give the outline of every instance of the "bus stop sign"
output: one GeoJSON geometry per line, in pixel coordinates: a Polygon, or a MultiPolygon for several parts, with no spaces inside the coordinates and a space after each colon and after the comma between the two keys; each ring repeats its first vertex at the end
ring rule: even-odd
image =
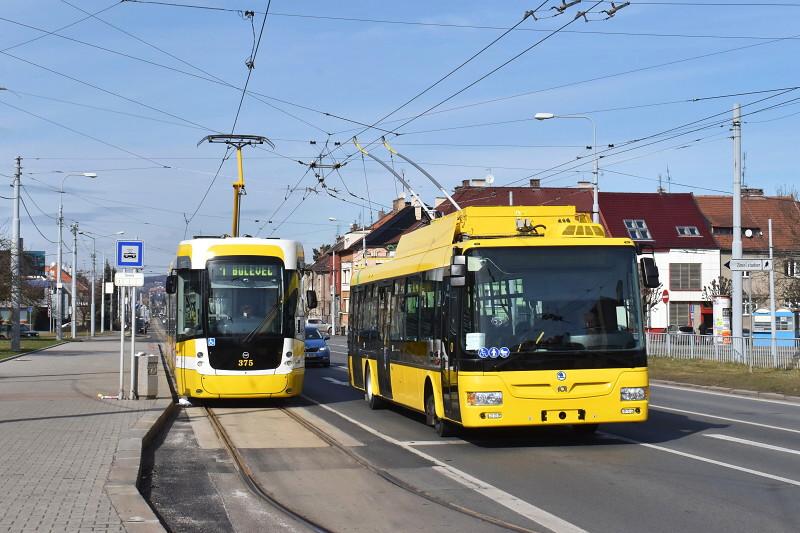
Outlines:
{"type": "Polygon", "coordinates": [[[117,241],[116,252],[116,262],[118,267],[123,268],[143,268],[144,245],[143,241],[117,241]]]}

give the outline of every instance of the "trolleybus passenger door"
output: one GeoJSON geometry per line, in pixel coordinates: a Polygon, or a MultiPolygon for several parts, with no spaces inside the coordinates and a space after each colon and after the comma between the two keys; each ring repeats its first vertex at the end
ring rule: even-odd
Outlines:
{"type": "Polygon", "coordinates": [[[378,320],[382,341],[378,347],[379,349],[376,354],[379,391],[381,396],[392,399],[392,391],[390,369],[391,342],[388,335],[389,325],[390,309],[391,285],[378,287],[377,304],[378,302],[378,320]]]}
{"type": "Polygon", "coordinates": [[[442,395],[445,416],[449,419],[461,421],[459,401],[458,378],[459,326],[459,290],[449,286],[449,283],[443,283],[443,300],[440,329],[442,339],[440,355],[442,395]]]}
{"type": "Polygon", "coordinates": [[[351,299],[351,305],[355,304],[355,325],[351,330],[348,340],[348,346],[347,350],[351,365],[352,381],[352,385],[356,387],[364,387],[363,374],[363,360],[362,358],[367,347],[369,332],[371,328],[367,322],[368,310],[367,294],[371,287],[361,287],[356,289],[354,295],[351,299]]]}

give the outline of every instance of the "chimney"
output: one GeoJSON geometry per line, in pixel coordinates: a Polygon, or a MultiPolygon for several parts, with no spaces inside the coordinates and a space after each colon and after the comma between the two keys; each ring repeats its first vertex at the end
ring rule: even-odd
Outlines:
{"type": "Polygon", "coordinates": [[[742,196],[759,197],[763,197],[764,193],[763,189],[759,188],[742,187],[741,192],[742,196]]]}
{"type": "Polygon", "coordinates": [[[470,180],[468,179],[464,179],[466,180],[462,180],[462,187],[469,187],[470,185],[470,180]]]}
{"type": "Polygon", "coordinates": [[[378,220],[382,219],[386,214],[384,210],[382,209],[378,211],[378,220]]]}
{"type": "Polygon", "coordinates": [[[530,187],[533,188],[539,188],[541,187],[540,183],[540,179],[536,178],[532,178],[534,179],[530,179],[530,187]]]}
{"type": "Polygon", "coordinates": [[[438,209],[438,207],[446,201],[446,198],[442,197],[436,197],[434,203],[434,209],[438,209]]]}
{"type": "Polygon", "coordinates": [[[590,189],[594,187],[593,186],[591,182],[586,180],[579,180],[577,183],[577,187],[580,188],[586,188],[590,189]]]}
{"type": "Polygon", "coordinates": [[[487,180],[482,178],[471,179],[471,185],[475,187],[486,187],[487,185],[487,180]]]}
{"type": "Polygon", "coordinates": [[[404,208],[406,204],[405,196],[403,195],[393,200],[392,208],[392,212],[397,212],[404,208]]]}

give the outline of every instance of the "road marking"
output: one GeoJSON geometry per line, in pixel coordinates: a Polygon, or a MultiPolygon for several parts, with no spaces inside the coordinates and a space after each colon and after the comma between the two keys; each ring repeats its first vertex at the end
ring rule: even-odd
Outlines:
{"type": "Polygon", "coordinates": [[[300,395],[305,399],[312,402],[364,430],[378,437],[434,464],[434,469],[439,472],[462,485],[475,491],[522,516],[539,524],[556,533],[588,533],[581,528],[494,486],[470,475],[432,456],[360,422],[330,406],[323,404],[305,395],[300,395]]]}
{"type": "Polygon", "coordinates": [[[654,383],[651,382],[651,388],[656,387],[678,390],[692,392],[709,395],[724,396],[729,398],[733,398],[770,403],[792,406],[796,407],[800,407],[800,403],[780,400],[776,400],[754,397],[733,394],[721,392],[696,389],[688,387],[684,387],[654,383]]]}
{"type": "Polygon", "coordinates": [[[337,385],[345,386],[349,386],[349,382],[345,381],[338,380],[334,378],[326,376],[322,378],[322,379],[330,382],[337,385]]]}
{"type": "Polygon", "coordinates": [[[415,446],[421,446],[444,445],[459,445],[470,444],[469,442],[461,440],[449,440],[427,441],[417,441],[411,440],[409,441],[402,441],[404,445],[415,446]]]}
{"type": "Polygon", "coordinates": [[[706,437],[718,439],[747,445],[791,454],[800,455],[800,450],[796,450],[792,449],[768,444],[749,440],[730,436],[721,434],[702,434],[706,437]]]}
{"type": "Polygon", "coordinates": [[[721,420],[755,426],[770,429],[794,433],[800,434],[800,430],[765,424],[738,419],[685,410],[650,404],[651,409],[663,410],[705,417],[714,419],[721,420]]]}
{"type": "Polygon", "coordinates": [[[800,481],[795,480],[751,469],[685,452],[680,451],[653,444],[647,443],[613,434],[602,432],[598,432],[598,434],[615,439],[676,455],[730,469],[776,481],[800,487],[800,481]]]}
{"type": "Polygon", "coordinates": [[[349,371],[347,367],[345,366],[339,366],[333,365],[329,368],[339,371],[341,371],[347,373],[349,373],[349,371]]]}

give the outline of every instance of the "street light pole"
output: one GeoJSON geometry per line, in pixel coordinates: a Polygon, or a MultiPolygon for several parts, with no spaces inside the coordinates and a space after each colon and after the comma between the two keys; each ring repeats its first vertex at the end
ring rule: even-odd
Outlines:
{"type": "Polygon", "coordinates": [[[21,169],[21,157],[16,157],[16,171],[14,177],[14,196],[12,230],[12,240],[10,253],[11,287],[11,349],[14,353],[20,351],[20,318],[21,284],[20,256],[22,252],[20,245],[20,191],[21,169]]]}
{"type": "Polygon", "coordinates": [[[105,330],[105,297],[104,299],[105,291],[105,264],[106,262],[105,255],[103,252],[102,257],[102,262],[101,266],[102,270],[101,280],[101,302],[100,325],[100,329],[101,335],[105,330]]]}
{"type": "Polygon", "coordinates": [[[587,120],[591,123],[593,132],[593,141],[592,145],[593,155],[593,194],[592,221],[597,224],[600,224],[599,209],[599,160],[597,154],[597,144],[596,125],[594,121],[591,117],[583,115],[556,115],[552,113],[536,113],[534,116],[535,119],[540,121],[557,118],[562,119],[580,119],[587,120]]]}
{"type": "MultiPolygon", "coordinates": [[[[109,237],[124,234],[124,231],[119,231],[112,234],[104,235],[96,235],[86,231],[82,231],[79,233],[93,240],[92,256],[91,301],[90,336],[94,337],[96,332],[95,321],[95,296],[96,274],[96,238],[101,237],[109,237]]],[[[101,291],[101,333],[103,332],[104,306],[105,278],[105,257],[103,253],[103,283],[101,291]]]]}
{"type": "Polygon", "coordinates": [[[63,320],[63,298],[62,275],[62,268],[63,226],[63,202],[64,186],[66,179],[72,176],[82,176],[90,178],[96,178],[98,174],[86,172],[77,174],[73,173],[66,174],[62,179],[59,197],[58,236],[57,263],[56,282],[56,292],[57,296],[56,309],[56,336],[58,340],[63,340],[62,322],[63,320]]]}

